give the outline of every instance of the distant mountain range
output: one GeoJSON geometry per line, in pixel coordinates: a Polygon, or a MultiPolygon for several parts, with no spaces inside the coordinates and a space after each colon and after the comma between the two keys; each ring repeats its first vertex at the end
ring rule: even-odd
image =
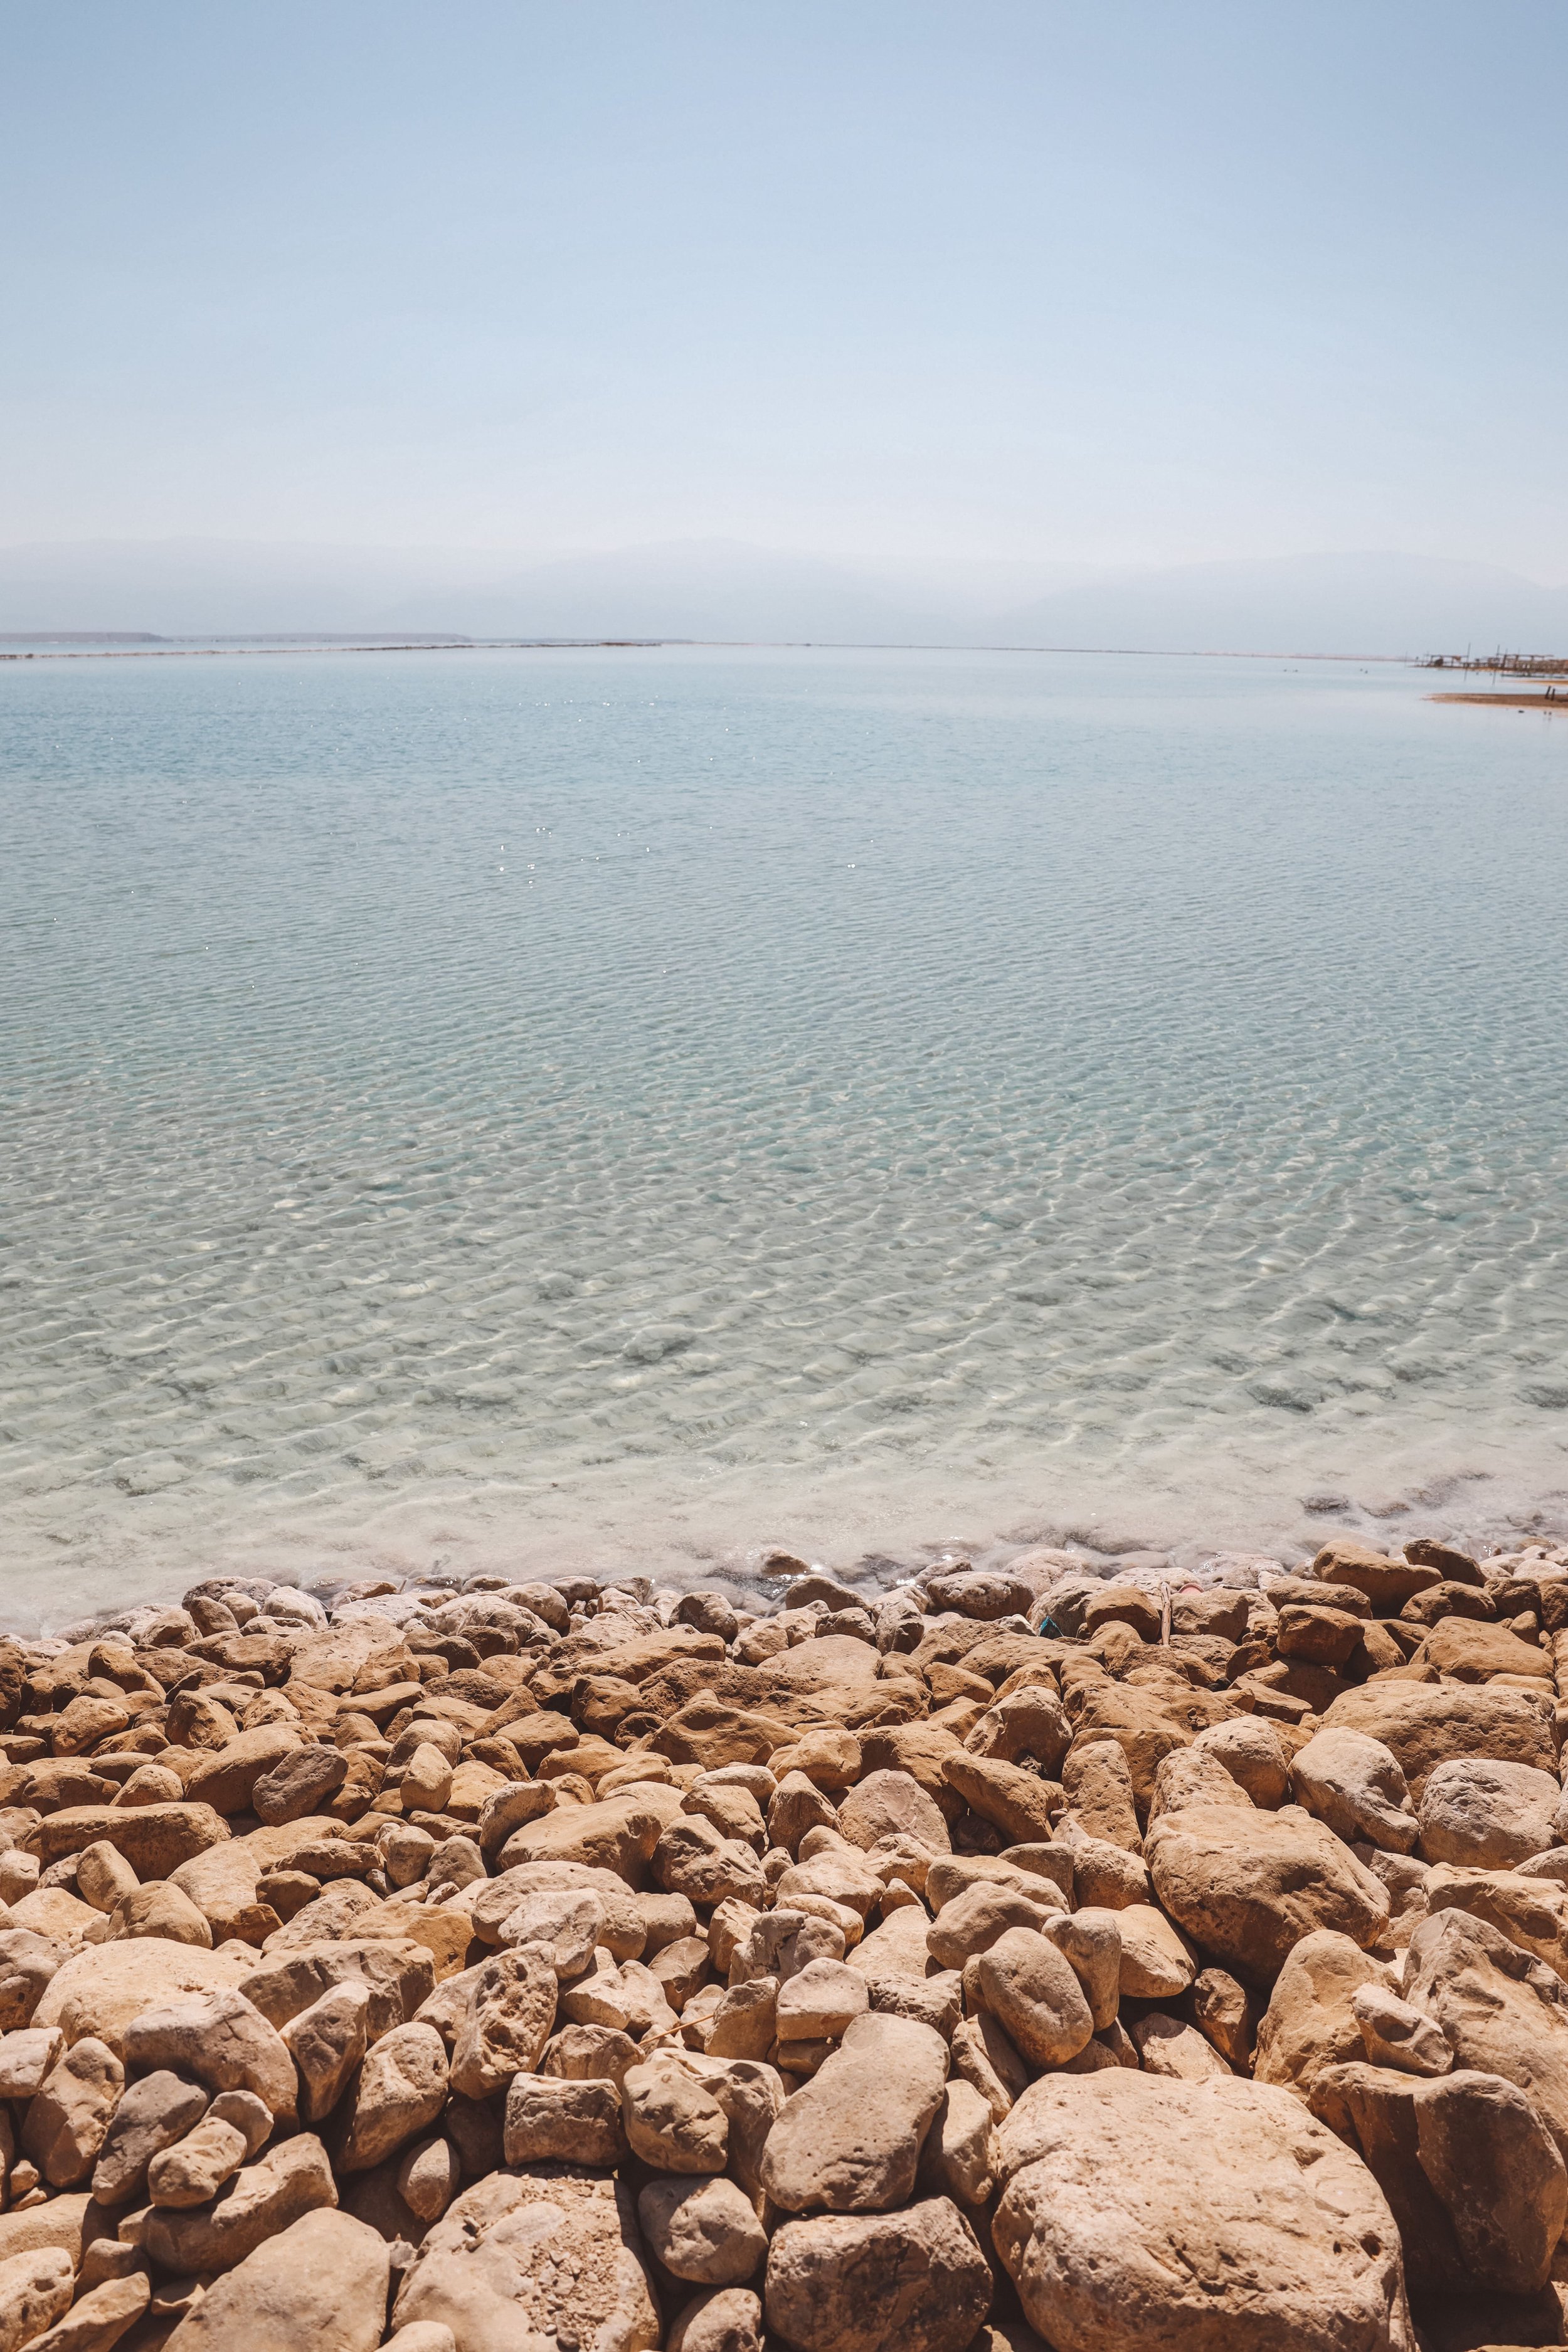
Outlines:
{"type": "Polygon", "coordinates": [[[1132,571],[1041,563],[859,565],[723,541],[686,541],[535,562],[502,553],[446,549],[387,549],[235,541],[76,541],[0,548],[0,635],[93,632],[195,636],[346,633],[550,638],[656,637],[730,641],[1073,647],[1391,656],[1466,650],[1568,651],[1568,587],[1545,586],[1495,566],[1382,552],[1323,554],[1132,571]]]}

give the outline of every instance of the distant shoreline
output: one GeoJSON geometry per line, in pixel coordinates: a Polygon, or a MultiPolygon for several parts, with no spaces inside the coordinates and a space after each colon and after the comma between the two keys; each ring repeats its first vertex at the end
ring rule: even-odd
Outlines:
{"type": "MultiPolygon", "coordinates": [[[[634,637],[611,638],[418,639],[404,642],[321,642],[315,638],[260,643],[238,641],[186,645],[128,645],[106,640],[102,645],[0,652],[0,662],[14,662],[276,656],[454,652],[616,650],[811,650],[942,652],[963,654],[1045,655],[1184,659],[1201,658],[1424,667],[1427,657],[1412,654],[1264,652],[1220,647],[1162,648],[1111,646],[921,644],[889,641],[787,640],[709,640],[634,637]]],[[[1477,697],[1438,697],[1430,699],[1473,699],[1477,697]]]]}
{"type": "Polygon", "coordinates": [[[1459,704],[1508,709],[1557,711],[1568,711],[1568,696],[1558,696],[1547,693],[1509,695],[1500,692],[1436,693],[1426,698],[1435,703],[1459,704]]]}

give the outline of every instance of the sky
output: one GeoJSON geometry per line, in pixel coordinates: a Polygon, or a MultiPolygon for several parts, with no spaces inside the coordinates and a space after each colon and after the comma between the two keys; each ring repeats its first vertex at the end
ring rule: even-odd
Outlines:
{"type": "Polygon", "coordinates": [[[458,9],[390,0],[0,6],[0,542],[204,537],[555,552],[710,535],[887,563],[1166,564],[1369,547],[1489,562],[1549,583],[1568,579],[1567,324],[1558,268],[1568,227],[1568,10],[1556,0],[1455,6],[1443,0],[953,0],[467,1],[458,9]]]}

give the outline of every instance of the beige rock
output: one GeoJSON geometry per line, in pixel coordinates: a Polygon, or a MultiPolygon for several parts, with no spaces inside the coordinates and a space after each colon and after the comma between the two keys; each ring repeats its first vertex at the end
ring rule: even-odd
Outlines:
{"type": "Polygon", "coordinates": [[[1384,1986],[1370,1982],[1358,1987],[1351,1998],[1351,2008],[1358,2024],[1368,2061],[1423,2077],[1435,2077],[1451,2071],[1454,2053],[1433,2021],[1384,1986]]]}
{"type": "Polygon", "coordinates": [[[1142,1854],[1100,1838],[1078,1834],[1070,1844],[1076,1897],[1079,1903],[1098,1907],[1119,1909],[1133,1904],[1152,1904],[1153,1891],[1142,1854]]]}
{"type": "MultiPolygon", "coordinates": [[[[637,1886],[666,1825],[664,1809],[645,1783],[635,1790],[595,1804],[561,1807],[511,1832],[500,1850],[502,1864],[509,1868],[526,1862],[565,1861],[612,1871],[629,1886],[637,1886]]],[[[672,1791],[671,1813],[679,1810],[679,1795],[672,1791]]]]}
{"type": "Polygon", "coordinates": [[[994,2122],[1000,2123],[1031,2079],[1025,2063],[997,2021],[982,2011],[955,2027],[951,2039],[951,2063],[953,2075],[970,2084],[984,2100],[994,2122]]]}
{"type": "Polygon", "coordinates": [[[23,2150],[53,2189],[73,2188],[91,2173],[125,2085],[125,2067],[113,2051],[96,2038],[85,2037],[61,2055],[29,2104],[20,2137],[23,2150]]]}
{"type": "Polygon", "coordinates": [[[839,1807],[838,1826],[845,1840],[865,1852],[884,1837],[900,1835],[910,1837],[932,1853],[944,1853],[951,1847],[947,1825],[940,1809],[911,1775],[902,1769],[873,1769],[844,1796],[839,1807]]]}
{"type": "Polygon", "coordinates": [[[1205,1969],[1194,1979],[1190,1995],[1194,2021],[1236,2072],[1247,2073],[1255,2047],[1256,2021],[1253,1999],[1233,1976],[1219,1969],[1205,1969]]]}
{"type": "Polygon", "coordinates": [[[1418,1826],[1402,1769],[1392,1750],[1376,1739],[1345,1726],[1326,1726],[1295,1753],[1290,1768],[1290,1783],[1296,1801],[1347,1843],[1362,1839],[1383,1850],[1406,1853],[1415,1848],[1418,1826]]]}
{"type": "Polygon", "coordinates": [[[92,2174],[92,2194],[100,2206],[112,2207],[142,2198],[151,2160],[178,2141],[200,2121],[209,2103],[205,2090],[163,2069],[139,2078],[126,2088],[110,2124],[92,2174]]]}
{"type": "Polygon", "coordinates": [[[124,2032],[126,2063],[134,2067],[174,2067],[193,2074],[216,2090],[244,2088],[254,2092],[278,2119],[292,2121],[296,2109],[296,2076],[291,2056],[277,2032],[242,1993],[233,1990],[194,1994],[143,2011],[124,2032]]]}
{"type": "Polygon", "coordinates": [[[918,2188],[927,2195],[950,2197],[965,2209],[977,2209],[987,2203],[994,2186],[992,2143],[994,2117],[986,2098],[971,2082],[956,2075],[948,2082],[923,2145],[918,2178],[918,2188]]]}
{"type": "Polygon", "coordinates": [[[26,2027],[36,2021],[41,2024],[58,2021],[46,2013],[47,1990],[68,1962],[68,1946],[24,1927],[0,1928],[0,2030],[9,2031],[26,2027]]]}
{"type": "Polygon", "coordinates": [[[1555,1843],[1553,1821],[1563,1794],[1554,1775],[1531,1767],[1467,1756],[1437,1764],[1427,1777],[1419,1807],[1420,1851],[1426,1861],[1484,1869],[1510,1869],[1555,1843]]]}
{"type": "Polygon", "coordinates": [[[930,1922],[921,1906],[908,1906],[898,1908],[846,1956],[850,1964],[873,1979],[889,1976],[907,1976],[925,1980],[929,1961],[927,1936],[930,1922]]]}
{"type": "Polygon", "coordinates": [[[744,2288],[729,2288],[694,2298],[677,2314],[667,2335],[666,2352],[763,2352],[763,2312],[759,2295],[744,2288]]]}
{"type": "Polygon", "coordinates": [[[626,2137],[634,2153],[658,2169],[685,2175],[714,2173],[724,2169],[729,2146],[729,2121],[718,2099],[690,2074],[643,2063],[627,2070],[622,2084],[622,2117],[626,2137]]]}
{"type": "Polygon", "coordinates": [[[1365,2053],[1355,1999],[1363,1988],[1387,1989],[1387,1972],[1352,1939],[1332,1930],[1317,1930],[1304,1937],[1289,1955],[1273,1987],[1267,2008],[1258,2026],[1255,2078],[1261,2083],[1289,2088],[1310,2102],[1319,2076],[1326,2067],[1362,2059],[1365,2053]]]}
{"type": "Polygon", "coordinates": [[[184,2210],[205,2204],[239,2168],[247,2153],[245,2136],[232,2125],[209,2114],[183,2139],[153,2158],[147,2168],[148,2199],[154,2207],[184,2210]]]}
{"type": "Polygon", "coordinates": [[[1394,1753],[1405,1775],[1413,1800],[1418,1804],[1428,1775],[1437,1764],[1453,1758],[1486,1757],[1552,1772],[1556,1761],[1550,1705],[1532,1695],[1512,1689],[1397,1682],[1379,1678],[1336,1696],[1325,1717],[1325,1727],[1349,1727],[1379,1740],[1394,1753]]]}
{"type": "Polygon", "coordinates": [[[658,1885],[668,1892],[683,1895],[695,1905],[708,1906],[731,1899],[762,1903],[767,1887],[757,1853],[743,1841],[724,1836],[712,1822],[698,1814],[681,1814],[662,1832],[650,1858],[651,1873],[658,1885]]]}
{"type": "Polygon", "coordinates": [[[509,2165],[529,2165],[557,2160],[608,2168],[624,2160],[628,2147],[622,2125],[620,2092],[613,2079],[578,2079],[520,2073],[512,2079],[507,2094],[505,2122],[505,2158],[509,2165]]]}
{"type": "Polygon", "coordinates": [[[978,1880],[944,1905],[927,1932],[929,1956],[943,1968],[962,1969],[968,1959],[987,1949],[1011,1928],[1026,1928],[1043,1933],[1049,1919],[1060,1914],[1060,1903],[1040,1899],[1056,1891],[1040,1884],[1038,1895],[996,1880],[978,1880]]]}
{"type": "Polygon", "coordinates": [[[125,1857],[142,1882],[169,1877],[181,1864],[230,1836],[226,1821],[205,1801],[126,1807],[90,1805],[66,1808],[44,1817],[27,1834],[24,1843],[47,1866],[100,1841],[109,1843],[125,1857]]]}
{"type": "MultiPolygon", "coordinates": [[[[830,1923],[785,1905],[769,1913],[754,1912],[744,1935],[732,1945],[728,1969],[729,1982],[734,1987],[765,1976],[783,1983],[815,1960],[844,1958],[843,1934],[830,1923]]],[[[921,1937],[923,1967],[923,1927],[921,1937]]]]}
{"type": "Polygon", "coordinates": [[[283,1755],[257,1779],[251,1792],[251,1805],[259,1819],[269,1825],[279,1825],[318,1813],[335,1795],[347,1776],[348,1759],[333,1746],[312,1742],[283,1755]]]}
{"type": "Polygon", "coordinates": [[[1277,1727],[1254,1715],[1215,1724],[1200,1732],[1194,1743],[1194,1749],[1216,1759],[1255,1804],[1266,1810],[1276,1810],[1290,1794],[1289,1752],[1277,1727]]]}
{"type": "Polygon", "coordinates": [[[300,2114],[303,2122],[319,2123],[334,2108],[369,2046],[368,2023],[371,2004],[369,1990],[363,1981],[346,1981],[331,1988],[310,2007],[290,2019],[281,2027],[281,2036],[295,2063],[300,2085],[300,2114]]]}
{"type": "Polygon", "coordinates": [[[1053,1801],[1055,1788],[1035,1774],[997,1756],[975,1755],[960,1747],[945,1758],[942,1768],[945,1780],[964,1800],[971,1811],[997,1828],[1010,1843],[1048,1842],[1051,1838],[1054,1812],[1060,1800],[1053,1801]]]}
{"type": "Polygon", "coordinates": [[[1041,1932],[1062,1952],[1078,1977],[1089,2006],[1096,2033],[1101,2032],[1114,2021],[1119,2007],[1122,1948],[1119,1913],[1086,1906],[1074,1915],[1058,1913],[1049,1916],[1041,1932]]]}
{"type": "Polygon", "coordinates": [[[1247,1981],[1271,1983],[1296,1941],[1317,1927],[1332,1927],[1363,1947],[1375,1941],[1388,1926],[1388,1892],[1323,1825],[1292,1807],[1274,1813],[1227,1807],[1193,1807],[1161,1819],[1150,1828],[1145,1854],[1161,1906],[1202,1950],[1247,1981]]]}
{"type": "Polygon", "coordinates": [[[776,2004],[776,2032],[780,2042],[840,2038],[851,2023],[869,2008],[869,1994],[866,1976],[841,1962],[819,1958],[788,1978],[779,1988],[776,2004]]]}
{"type": "Polygon", "coordinates": [[[769,2331],[799,2352],[965,2352],[991,2305],[992,2274],[973,2231],[950,2199],[936,2198],[886,2214],[828,2215],[786,2222],[774,2232],[768,2257],[763,2305],[769,2331]]]}
{"type": "Polygon", "coordinates": [[[769,1805],[766,1824],[769,1843],[784,1848],[794,1856],[803,1835],[814,1826],[838,1826],[837,1809],[808,1776],[796,1769],[784,1775],[769,1805]]]}
{"type": "Polygon", "coordinates": [[[416,1748],[404,1769],[399,1791],[405,1811],[438,1811],[443,1809],[452,1788],[453,1766],[440,1749],[426,1741],[416,1748]]]}
{"type": "Polygon", "coordinates": [[[1394,2217],[1367,2168],[1289,2093],[1230,2077],[1194,2083],[1112,2068],[1089,2075],[1049,2075],[1034,2084],[996,2133],[999,2170],[1007,2184],[993,2222],[995,2245],[1033,2327],[1064,2352],[1144,2342],[1193,2352],[1264,2341],[1307,2352],[1415,2352],[1394,2217]]]}
{"type": "MultiPolygon", "coordinates": [[[[474,1933],[486,1942],[500,1943],[505,1927],[521,1905],[541,1895],[591,1895],[601,1909],[602,1920],[598,1940],[619,1962],[641,1957],[647,1943],[647,1931],[641,1906],[651,1898],[637,1895],[612,1872],[567,1862],[544,1861],[513,1865],[489,1883],[475,1898],[471,1916],[474,1933]]],[[[657,1899],[667,1904],[677,1899],[663,1895],[657,1899]]]]}
{"type": "Polygon", "coordinates": [[[1568,2210],[1568,2172],[1551,2135],[1522,2089],[1498,2077],[1460,2073],[1423,2084],[1416,2095],[1417,2150],[1421,2168],[1449,2212],[1468,2276],[1477,2285],[1503,2294],[1524,2294],[1545,2287],[1568,2210]]]}
{"type": "Polygon", "coordinates": [[[187,1896],[208,1923],[215,1944],[233,1938],[258,1946],[280,1923],[278,1913],[258,1893],[261,1866],[258,1855],[245,1839],[232,1839],[226,1843],[214,1846],[180,1866],[167,1883],[187,1896]]]}
{"type": "Polygon", "coordinates": [[[363,1985],[368,1995],[367,2040],[374,2043],[395,2026],[409,2020],[433,1992],[435,1979],[433,1960],[426,1948],[410,1942],[376,1938],[315,1945],[279,1954],[248,1967],[238,1987],[269,2021],[281,2029],[340,1984],[363,1985]]]}
{"type": "Polygon", "coordinates": [[[996,2019],[1023,2057],[1037,2067],[1060,2066],[1078,2054],[1093,2036],[1093,2017],[1076,1972],[1055,1945],[1026,1928],[1012,1928],[971,1964],[979,2005],[996,2019]]]}
{"type": "Polygon", "coordinates": [[[1439,1864],[1427,1871],[1421,1887],[1421,1909],[1429,1915],[1454,1908],[1488,1921],[1520,1948],[1544,1961],[1563,1981],[1568,1982],[1568,1888],[1558,1883],[1531,1877],[1525,1872],[1482,1871],[1439,1864]]]}
{"type": "Polygon", "coordinates": [[[205,1916],[179,1887],[167,1881],[138,1887],[121,1899],[110,1917],[108,1940],[149,1937],[209,1949],[214,1946],[213,1930],[205,1916]]]}
{"type": "Polygon", "coordinates": [[[715,2009],[706,2039],[706,2050],[718,2057],[763,2060],[778,2037],[776,2003],[780,1987],[777,1977],[752,1978],[726,1990],[715,2009]]]}
{"type": "Polygon", "coordinates": [[[586,1887],[539,1891],[522,1898],[502,1922],[498,1941],[504,1947],[539,1946],[559,1981],[578,1977],[590,1966],[595,1949],[602,1943],[605,1912],[598,1895],[586,1887]]]}
{"type": "Polygon", "coordinates": [[[1229,2076],[1231,2071],[1219,2053],[1200,2032],[1168,2014],[1155,2011],[1132,2022],[1129,2032],[1142,2070],[1152,2075],[1190,2082],[1229,2076]]]}
{"type": "Polygon", "coordinates": [[[7,1907],[12,1930],[26,1930],[68,1948],[77,1948],[83,1940],[95,1940],[103,1930],[100,1916],[61,1886],[41,1885],[7,1907]]]}
{"type": "Polygon", "coordinates": [[[637,2201],[638,2218],[646,2242],[656,2257],[673,2276],[694,2284],[713,2286],[737,2286],[752,2277],[766,2256],[768,2242],[753,2207],[739,2187],[721,2176],[695,2179],[676,2179],[651,2182],[642,2189],[637,2201]]]}
{"type": "Polygon", "coordinates": [[[673,2029],[678,2021],[658,1979],[639,1962],[628,1961],[616,1969],[602,1950],[595,1955],[595,1967],[560,1989],[558,2013],[573,2023],[603,2025],[639,2037],[673,2029]]]}
{"type": "Polygon", "coordinates": [[[75,2273],[69,2254],[60,2247],[43,2247],[36,2251],[13,2254],[0,2261],[0,2352],[19,2352],[69,2309],[75,2287],[75,2273]]]}
{"type": "Polygon", "coordinates": [[[339,2108],[333,2126],[334,2152],[338,2169],[345,2174],[367,2170],[401,2148],[437,2119],[446,2100],[448,2080],[447,2053],[439,2033],[430,2025],[415,2022],[397,2027],[374,2044],[367,2053],[339,2108]]]}
{"type": "Polygon", "coordinates": [[[22,2028],[0,2037],[0,2100],[26,2101],[33,2096],[65,2049],[64,2037],[58,2027],[22,2028]]]}
{"type": "Polygon", "coordinates": [[[84,1849],[78,1858],[77,1888],[80,1898],[97,1911],[110,1915],[125,1896],[134,1892],[140,1883],[133,1869],[112,1844],[101,1840],[84,1849]]]}
{"type": "MultiPolygon", "coordinates": [[[[1096,1729],[1081,1737],[1062,1764],[1062,1787],[1075,1826],[1084,1835],[1137,1854],[1142,1845],[1132,1773],[1123,1746],[1106,1733],[1096,1729]]],[[[1148,1775],[1151,1792],[1158,1759],[1173,1747],[1187,1744],[1184,1736],[1163,1732],[1148,1754],[1148,1775]]]]}
{"type": "Polygon", "coordinates": [[[1230,1804],[1250,1808],[1252,1800],[1219,1759],[1195,1746],[1173,1749],[1162,1759],[1155,1772],[1149,1815],[1151,1822],[1166,1813],[1176,1811],[1190,1804],[1230,1804]]]}
{"type": "Polygon", "coordinates": [[[538,1946],[526,1945],[487,1960],[476,1970],[464,2017],[454,2042],[451,2067],[452,2087],[467,2097],[481,2098],[500,2089],[517,2073],[534,2069],[555,2023],[558,1985],[551,1958],[538,1946]]]}
{"type": "Polygon", "coordinates": [[[1451,1908],[1429,1916],[1415,1930],[1406,1957],[1404,1994],[1410,2004],[1433,2020],[1454,2053],[1455,2067],[1501,2076],[1524,2091],[1542,2114],[1562,2154],[1568,2155],[1568,2007],[1559,1978],[1482,1919],[1451,1908]]]}
{"type": "Polygon", "coordinates": [[[146,2310],[150,2300],[150,2283],[144,2274],[137,2273],[109,2281],[79,2296],[69,2312],[33,2341],[32,2352],[110,2352],[146,2310]]]}
{"type": "Polygon", "coordinates": [[[640,2261],[641,2244],[629,2192],[611,2179],[559,2167],[543,2175],[496,2173],[467,2190],[427,2233],[408,2270],[393,2311],[395,2326],[430,2320],[449,2326],[461,2352],[501,2352],[521,2339],[574,2343],[590,2352],[651,2352],[660,2340],[658,2315],[640,2261]]]}
{"type": "Polygon", "coordinates": [[[87,2193],[70,2192],[49,2198],[36,2206],[0,2214],[0,2263],[16,2254],[30,2254],[46,2248],[59,2248],[69,2253],[74,2267],[81,2262],[85,2243],[102,2231],[103,2218],[87,2193]]]}
{"type": "Polygon", "coordinates": [[[989,1707],[962,1743],[973,1755],[994,1758],[1016,1766],[1026,1759],[1034,1759],[1048,1778],[1056,1775],[1071,1743],[1072,1727],[1055,1691],[1037,1685],[1017,1689],[989,1707]]]}
{"type": "Polygon", "coordinates": [[[1167,2000],[1177,1999],[1196,1978],[1198,1965],[1190,1947],[1172,1922],[1152,1905],[1133,1904],[1114,1912],[1120,1938],[1119,1992],[1131,1998],[1167,2000]]]}
{"type": "Polygon", "coordinates": [[[141,2241],[155,2266],[174,2274],[228,2271],[309,2211],[337,2204],[337,2192],[324,2147],[313,2135],[302,2134],[278,2143],[257,2161],[241,2168],[209,2208],[186,2211],[150,2209],[141,2241]]]}
{"type": "Polygon", "coordinates": [[[217,1750],[204,1753],[194,1772],[184,1779],[187,1802],[210,1806],[216,1813],[227,1815],[248,1808],[256,1783],[261,1776],[300,1748],[300,1733],[284,1725],[271,1724],[243,1731],[217,1750]]]}
{"type": "Polygon", "coordinates": [[[416,2320],[385,2339],[389,2352],[458,2352],[457,2340],[451,2330],[441,2323],[416,2320]]]}
{"type": "Polygon", "coordinates": [[[216,2281],[168,2341],[174,2352],[371,2352],[382,2340],[389,2278],[388,2247],[378,2232],[341,2211],[323,2210],[307,2213],[216,2281]]]}
{"type": "Polygon", "coordinates": [[[540,2074],[571,2080],[607,2079],[615,2083],[618,2090],[629,2067],[640,2062],[637,2046],[627,2034],[610,2028],[589,2024],[568,2024],[550,2040],[540,2063],[540,2074]]]}
{"type": "Polygon", "coordinates": [[[923,2140],[942,2095],[948,2065],[947,2048],[934,2030],[904,2019],[873,2013],[851,2022],[837,2053],[785,2103],[768,2137],[762,2164],[762,2184],[773,2202],[795,2213],[820,2208],[837,2212],[883,2210],[904,2200],[912,2189],[923,2140]]]}
{"type": "Polygon", "coordinates": [[[142,2011],[190,1996],[219,1993],[234,1989],[254,1963],[255,1954],[234,1948],[226,1952],[169,1944],[158,1939],[135,1939],[91,1948],[65,1960],[48,1982],[33,2017],[36,2026],[60,2025],[69,2042],[91,2033],[122,2053],[129,2026],[142,2011]]]}

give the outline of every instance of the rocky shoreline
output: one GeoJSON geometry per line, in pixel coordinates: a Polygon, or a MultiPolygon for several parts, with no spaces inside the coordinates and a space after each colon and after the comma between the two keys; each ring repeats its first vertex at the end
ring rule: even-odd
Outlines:
{"type": "Polygon", "coordinates": [[[1190,1584],[1147,1560],[1097,1576],[1070,1553],[1039,1549],[993,1571],[951,1560],[888,1593],[772,1555],[757,1594],[657,1590],[645,1579],[296,1588],[230,1577],[47,1641],[0,1641],[0,2352],[1451,2352],[1568,2342],[1568,1809],[1558,1762],[1568,1707],[1568,1551],[1537,1546],[1481,1559],[1432,1538],[1394,1555],[1331,1538],[1307,1572],[1224,1556],[1190,1584]]]}

